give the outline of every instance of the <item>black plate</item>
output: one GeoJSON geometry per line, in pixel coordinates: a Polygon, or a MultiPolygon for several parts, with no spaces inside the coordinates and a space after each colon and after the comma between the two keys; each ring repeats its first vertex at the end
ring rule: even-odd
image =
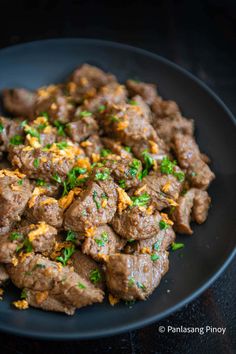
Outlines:
{"type": "Polygon", "coordinates": [[[208,154],[212,160],[212,167],[217,177],[208,191],[212,197],[212,205],[207,222],[200,226],[194,226],[194,236],[179,236],[178,240],[185,243],[185,249],[170,255],[170,270],[157,289],[147,301],[137,303],[131,308],[124,304],[111,307],[107,302],[78,310],[75,316],[71,317],[61,314],[49,313],[34,309],[19,311],[11,308],[10,303],[20,295],[14,288],[6,292],[5,300],[0,304],[0,329],[18,334],[43,338],[72,339],[90,338],[114,334],[149,324],[171,314],[196,297],[214,281],[230,262],[235,254],[235,178],[236,174],[235,159],[236,146],[235,125],[232,114],[214,93],[196,78],[171,62],[149,52],[128,46],[99,40],[75,39],[62,39],[35,42],[16,46],[0,51],[0,88],[22,86],[33,89],[39,86],[63,80],[77,65],[86,62],[96,65],[117,75],[120,81],[132,78],[158,83],[160,95],[177,101],[187,117],[194,118],[196,123],[196,136],[202,150],[208,154]]]}

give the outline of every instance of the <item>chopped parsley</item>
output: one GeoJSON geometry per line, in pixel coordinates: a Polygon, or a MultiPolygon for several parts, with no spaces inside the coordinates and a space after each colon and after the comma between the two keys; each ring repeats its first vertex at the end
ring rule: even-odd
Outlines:
{"type": "Polygon", "coordinates": [[[98,108],[98,112],[102,113],[106,108],[106,106],[104,105],[100,105],[98,108]]]}
{"type": "Polygon", "coordinates": [[[156,261],[160,258],[159,257],[156,253],[152,253],[154,254],[151,254],[151,259],[152,261],[156,261]]]}
{"type": "Polygon", "coordinates": [[[35,158],[33,162],[33,166],[36,168],[40,167],[39,166],[39,159],[37,158],[35,158]]]}
{"type": "Polygon", "coordinates": [[[25,289],[23,289],[20,296],[20,299],[26,299],[27,297],[27,293],[25,289]]]}
{"type": "Polygon", "coordinates": [[[68,230],[67,232],[66,241],[68,241],[75,242],[76,240],[76,233],[73,231],[72,230],[68,230]]]}
{"type": "Polygon", "coordinates": [[[4,129],[4,127],[2,123],[0,123],[0,133],[2,133],[4,129]]]}
{"type": "Polygon", "coordinates": [[[61,177],[57,174],[56,174],[52,176],[52,179],[58,183],[61,184],[62,182],[61,177]]]}
{"type": "Polygon", "coordinates": [[[39,132],[35,129],[34,128],[30,128],[26,130],[25,133],[31,135],[32,137],[36,137],[40,142],[40,136],[39,132]]]}
{"type": "Polygon", "coordinates": [[[125,150],[130,153],[131,153],[131,147],[127,146],[125,146],[124,149],[125,150]]]}
{"type": "Polygon", "coordinates": [[[141,176],[142,178],[148,175],[148,174],[150,170],[154,164],[154,160],[148,152],[149,151],[145,150],[142,153],[142,154],[144,161],[144,168],[142,172],[142,176],[141,176]]]}
{"type": "Polygon", "coordinates": [[[129,277],[128,284],[128,286],[133,286],[135,284],[135,280],[134,277],[129,277]]]}
{"type": "Polygon", "coordinates": [[[39,186],[43,186],[47,183],[42,179],[37,179],[36,181],[36,185],[39,186]]]}
{"type": "Polygon", "coordinates": [[[106,149],[102,149],[100,154],[102,158],[103,157],[106,157],[113,152],[110,151],[112,150],[106,149]]]}
{"type": "Polygon", "coordinates": [[[133,202],[132,206],[146,206],[148,203],[150,199],[150,198],[149,194],[145,192],[146,193],[144,193],[139,196],[132,196],[131,199],[133,202]]]}
{"type": "Polygon", "coordinates": [[[23,237],[23,235],[17,232],[12,232],[10,235],[10,239],[11,241],[15,240],[19,240],[18,239],[23,237]]]}
{"type": "Polygon", "coordinates": [[[141,162],[139,160],[135,159],[133,159],[132,163],[129,165],[130,169],[129,168],[129,173],[133,178],[137,176],[138,173],[141,166],[141,162]]]}
{"type": "Polygon", "coordinates": [[[109,118],[111,121],[112,122],[119,122],[120,121],[118,117],[114,116],[110,116],[109,118]]]}
{"type": "Polygon", "coordinates": [[[29,121],[25,120],[20,123],[20,127],[22,127],[22,128],[26,126],[28,122],[29,121]]]}
{"type": "Polygon", "coordinates": [[[177,243],[173,242],[171,245],[172,252],[173,251],[175,251],[179,249],[184,248],[184,244],[182,243],[177,243]]]}
{"type": "Polygon", "coordinates": [[[103,181],[109,178],[110,174],[110,173],[109,169],[105,169],[101,171],[98,171],[95,175],[95,180],[99,180],[103,181]]]}
{"type": "Polygon", "coordinates": [[[10,144],[15,145],[19,145],[23,144],[23,137],[19,135],[17,135],[13,136],[10,140],[10,144]]]}
{"type": "Polygon", "coordinates": [[[127,101],[129,102],[128,103],[131,105],[135,105],[136,106],[138,104],[137,101],[131,99],[127,101]]]}
{"type": "Polygon", "coordinates": [[[88,111],[83,111],[81,112],[80,112],[79,116],[81,117],[85,117],[93,115],[92,114],[92,113],[88,111]]]}
{"type": "Polygon", "coordinates": [[[81,289],[85,289],[87,287],[85,285],[79,282],[78,285],[79,288],[81,289]]]}
{"type": "Polygon", "coordinates": [[[49,119],[49,116],[47,112],[42,112],[38,115],[45,117],[43,118],[49,119]]]}
{"type": "Polygon", "coordinates": [[[99,239],[95,238],[95,241],[99,247],[103,247],[106,245],[104,244],[108,242],[108,235],[106,231],[104,231],[103,233],[102,231],[101,238],[99,239]]]}
{"type": "Polygon", "coordinates": [[[97,209],[100,209],[101,207],[100,203],[97,199],[97,197],[98,195],[96,191],[94,191],[93,194],[93,199],[96,205],[97,209]]]}
{"type": "Polygon", "coordinates": [[[65,129],[66,125],[62,123],[59,121],[54,121],[54,123],[53,123],[56,128],[57,128],[57,132],[59,136],[66,136],[65,129]]]}
{"type": "Polygon", "coordinates": [[[168,157],[164,157],[161,162],[160,168],[161,172],[161,173],[169,175],[170,173],[178,179],[178,181],[183,182],[185,178],[185,176],[184,172],[180,171],[181,172],[176,172],[174,169],[177,164],[178,163],[174,160],[173,162],[169,160],[169,158],[168,157]]]}
{"type": "MultiPolygon", "coordinates": [[[[66,180],[63,183],[64,190],[63,192],[63,196],[67,194],[69,191],[70,190],[80,185],[86,181],[87,179],[88,178],[84,178],[78,179],[79,176],[84,174],[87,172],[87,168],[75,167],[68,172],[66,180]]],[[[61,182],[58,183],[62,183],[62,180],[61,182]]]]}
{"type": "Polygon", "coordinates": [[[56,146],[61,150],[62,150],[67,147],[68,147],[68,143],[66,141],[62,141],[56,144],[56,146]]]}
{"type": "Polygon", "coordinates": [[[71,247],[67,247],[63,249],[62,253],[63,254],[55,259],[63,264],[63,266],[67,266],[66,265],[68,261],[71,257],[75,251],[75,247],[73,244],[71,247]]]}
{"type": "Polygon", "coordinates": [[[165,230],[170,226],[163,220],[162,219],[159,223],[160,228],[161,230],[165,230]]]}
{"type": "Polygon", "coordinates": [[[147,288],[143,285],[145,284],[143,284],[138,281],[136,283],[138,287],[139,288],[143,290],[144,290],[147,288]]]}
{"type": "Polygon", "coordinates": [[[118,182],[120,187],[124,189],[126,188],[126,181],[124,180],[119,180],[119,182],[118,182]]]}
{"type": "Polygon", "coordinates": [[[23,179],[21,179],[18,181],[18,185],[23,185],[23,179]]]}
{"type": "Polygon", "coordinates": [[[101,281],[102,277],[100,272],[99,269],[95,269],[91,271],[90,274],[90,281],[95,284],[96,283],[100,281],[101,281]]]}
{"type": "Polygon", "coordinates": [[[181,171],[179,172],[174,172],[173,175],[177,178],[179,182],[183,182],[185,178],[185,173],[181,171]]]}

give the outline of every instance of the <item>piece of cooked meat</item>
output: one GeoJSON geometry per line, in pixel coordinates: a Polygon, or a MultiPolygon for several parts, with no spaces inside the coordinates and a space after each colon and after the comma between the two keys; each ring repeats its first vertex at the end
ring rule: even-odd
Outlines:
{"type": "Polygon", "coordinates": [[[162,119],[168,117],[174,117],[181,113],[179,108],[176,102],[171,100],[163,100],[162,97],[158,96],[156,96],[152,103],[151,108],[155,115],[157,119],[162,119]]]}
{"type": "Polygon", "coordinates": [[[50,260],[39,254],[31,253],[29,256],[19,262],[16,266],[8,264],[7,266],[7,270],[13,283],[19,288],[23,289],[24,288],[36,291],[43,292],[44,296],[39,297],[38,302],[43,309],[43,304],[49,295],[67,306],[79,308],[89,305],[96,302],[102,302],[104,294],[103,291],[96,287],[90,282],[83,278],[77,273],[72,270],[67,266],[61,267],[59,263],[50,260]]]}
{"type": "Polygon", "coordinates": [[[14,229],[12,231],[1,236],[0,241],[0,262],[5,263],[11,263],[14,256],[16,256],[18,252],[22,251],[27,253],[32,250],[36,252],[49,254],[53,249],[55,245],[56,241],[57,230],[53,226],[48,225],[44,222],[36,224],[32,224],[14,229]]]}
{"type": "Polygon", "coordinates": [[[184,135],[179,133],[174,136],[173,142],[173,146],[179,165],[187,171],[187,176],[191,184],[191,186],[202,189],[207,189],[212,180],[216,177],[214,174],[206,163],[202,159],[200,151],[198,146],[194,138],[189,135],[184,135]]]}
{"type": "Polygon", "coordinates": [[[200,224],[206,220],[208,214],[208,210],[210,205],[211,199],[206,191],[201,190],[194,188],[189,189],[184,195],[179,197],[178,201],[178,205],[174,209],[174,211],[171,216],[174,222],[174,229],[178,232],[186,234],[192,234],[193,232],[190,225],[191,220],[195,221],[200,224]]]}
{"type": "Polygon", "coordinates": [[[110,255],[106,264],[106,280],[108,289],[111,294],[121,299],[130,301],[131,300],[144,300],[155,290],[164,274],[168,271],[169,265],[167,252],[160,252],[157,257],[156,261],[152,261],[151,256],[146,254],[138,255],[116,254],[110,255]]]}
{"type": "Polygon", "coordinates": [[[126,82],[126,86],[128,90],[130,96],[138,95],[142,97],[145,102],[150,105],[153,103],[157,95],[156,85],[154,84],[136,81],[137,80],[127,80],[126,82]]]}
{"type": "Polygon", "coordinates": [[[9,119],[4,117],[0,117],[0,153],[5,152],[8,150],[11,138],[13,138],[15,136],[23,136],[23,128],[20,123],[22,122],[14,120],[13,119],[9,119]]]}
{"type": "Polygon", "coordinates": [[[74,142],[80,142],[83,140],[87,138],[91,135],[97,133],[98,129],[98,125],[96,121],[92,116],[93,115],[85,115],[87,116],[82,116],[77,120],[67,123],[66,127],[66,131],[68,135],[72,140],[74,142]]]}
{"type": "Polygon", "coordinates": [[[99,135],[95,134],[92,134],[84,141],[80,143],[80,145],[83,149],[85,153],[85,155],[92,159],[93,160],[94,155],[95,157],[100,153],[103,148],[103,144],[101,139],[100,139],[99,135]]]}
{"type": "MultiPolygon", "coordinates": [[[[88,183],[87,188],[81,192],[77,199],[72,203],[65,213],[64,224],[65,229],[69,229],[83,233],[87,233],[85,231],[93,227],[99,226],[110,222],[116,211],[117,207],[117,186],[111,177],[109,177],[105,180],[97,180],[93,181],[93,177],[88,183]]],[[[96,170],[95,175],[96,177],[96,170]]]]}
{"type": "MultiPolygon", "coordinates": [[[[109,153],[110,152],[117,155],[121,156],[123,158],[132,159],[133,156],[131,152],[131,148],[128,146],[123,146],[119,141],[106,137],[102,137],[101,140],[105,147],[107,152],[109,153]]],[[[107,153],[104,154],[107,155],[107,153]]]]}
{"type": "Polygon", "coordinates": [[[85,238],[82,247],[82,252],[90,256],[97,261],[102,261],[102,256],[112,254],[121,251],[125,244],[125,240],[120,238],[112,229],[112,228],[107,225],[103,225],[96,228],[94,236],[85,238]]]}
{"type": "Polygon", "coordinates": [[[2,264],[0,264],[0,288],[9,278],[9,276],[6,270],[4,265],[2,264]]]}
{"type": "Polygon", "coordinates": [[[30,204],[30,201],[28,207],[25,212],[25,217],[30,221],[34,223],[40,221],[44,221],[48,224],[56,228],[60,228],[62,226],[63,222],[63,210],[60,206],[57,199],[48,196],[44,194],[36,196],[32,198],[34,198],[30,204]]]}
{"type": "Polygon", "coordinates": [[[155,235],[151,238],[143,240],[138,240],[136,243],[135,247],[135,251],[139,253],[148,253],[148,252],[152,253],[156,251],[164,251],[168,249],[171,244],[175,241],[175,233],[172,227],[169,225],[168,227],[162,230],[161,230],[155,235]]]}
{"type": "Polygon", "coordinates": [[[146,239],[150,238],[156,234],[160,230],[159,224],[161,217],[158,211],[151,214],[150,215],[144,207],[144,210],[137,206],[125,209],[121,214],[116,213],[111,222],[111,224],[116,233],[122,237],[129,240],[146,239]]]}
{"type": "Polygon", "coordinates": [[[4,109],[5,108],[7,112],[8,112],[14,116],[21,116],[25,117],[32,118],[32,117],[34,113],[36,98],[36,94],[33,92],[29,90],[22,88],[16,88],[12,89],[4,89],[2,93],[4,109]]]}
{"type": "Polygon", "coordinates": [[[10,227],[15,222],[20,221],[21,216],[31,195],[31,187],[29,181],[25,175],[21,174],[17,171],[12,171],[4,169],[0,171],[0,203],[1,207],[0,212],[0,227],[10,227]]]}

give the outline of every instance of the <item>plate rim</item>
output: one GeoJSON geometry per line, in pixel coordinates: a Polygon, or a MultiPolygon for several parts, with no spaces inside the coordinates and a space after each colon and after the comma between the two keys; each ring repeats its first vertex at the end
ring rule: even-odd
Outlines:
{"type": "MultiPolygon", "coordinates": [[[[98,332],[65,334],[54,332],[46,333],[42,332],[28,331],[24,330],[24,329],[6,326],[0,322],[0,331],[20,336],[31,338],[37,338],[43,340],[55,340],[59,341],[76,339],[81,340],[101,338],[120,334],[129,331],[144,327],[153,323],[159,321],[181,309],[198,297],[213,284],[226,269],[232,261],[236,255],[236,245],[223,262],[218,267],[216,271],[196,290],[173,306],[159,313],[141,320],[136,321],[135,323],[123,325],[116,328],[103,330],[98,332]]],[[[63,41],[70,42],[74,42],[75,44],[86,43],[109,46],[128,50],[150,57],[163,63],[186,76],[193,81],[205,91],[210,96],[211,96],[227,115],[236,128],[236,119],[231,111],[217,94],[204,82],[186,69],[166,58],[150,51],[135,46],[114,41],[100,39],[80,37],[62,37],[60,38],[52,38],[20,43],[15,45],[5,47],[0,49],[0,57],[6,53],[13,51],[20,47],[28,47],[30,46],[48,42],[59,42],[63,41]]]]}

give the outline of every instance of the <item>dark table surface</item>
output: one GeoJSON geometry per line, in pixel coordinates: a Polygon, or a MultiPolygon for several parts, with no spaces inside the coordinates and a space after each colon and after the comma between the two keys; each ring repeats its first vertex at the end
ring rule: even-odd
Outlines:
{"type": "MultiPolygon", "coordinates": [[[[1,0],[0,48],[18,43],[39,39],[61,37],[82,37],[106,39],[130,44],[144,48],[157,53],[171,60],[187,69],[204,81],[219,95],[235,115],[236,113],[236,102],[235,98],[236,80],[235,64],[236,60],[236,2],[227,0],[223,1],[216,0],[198,1],[143,1],[137,0],[113,2],[109,1],[70,1],[66,0],[50,1],[45,0],[37,1],[11,1],[1,0]]],[[[42,341],[18,337],[3,333],[0,334],[0,354],[38,354],[111,353],[173,353],[236,353],[236,269],[236,260],[234,260],[227,269],[213,285],[197,299],[176,313],[165,319],[148,327],[116,336],[94,340],[62,342],[42,341]],[[224,335],[215,333],[201,334],[168,333],[168,326],[181,327],[227,327],[224,335]],[[165,326],[165,333],[158,333],[159,326],[165,326]]]]}

